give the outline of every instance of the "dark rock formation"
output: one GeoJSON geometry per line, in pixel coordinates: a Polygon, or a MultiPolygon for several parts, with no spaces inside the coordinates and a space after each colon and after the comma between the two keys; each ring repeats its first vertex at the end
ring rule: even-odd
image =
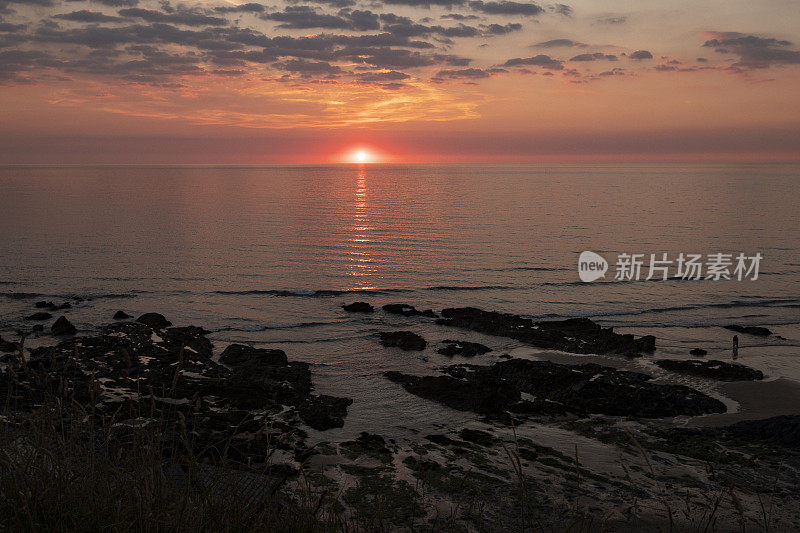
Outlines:
{"type": "Polygon", "coordinates": [[[466,357],[472,357],[490,352],[490,348],[482,344],[464,341],[446,340],[442,342],[448,345],[437,350],[437,353],[451,357],[458,355],[466,357]]]}
{"type": "Polygon", "coordinates": [[[744,333],[756,336],[768,336],[772,334],[771,330],[765,327],[749,326],[731,325],[727,325],[723,328],[741,333],[744,333]]]}
{"type": "Polygon", "coordinates": [[[443,368],[444,375],[430,376],[415,376],[392,371],[386,373],[387,378],[402,385],[411,393],[446,405],[454,409],[501,417],[505,412],[536,414],[574,413],[579,415],[600,414],[649,418],[725,412],[725,406],[719,401],[689,387],[649,383],[650,376],[639,373],[619,370],[594,364],[565,365],[542,361],[513,359],[496,363],[490,366],[456,365],[443,368]],[[532,395],[533,399],[522,399],[521,393],[532,395]]]}
{"type": "Polygon", "coordinates": [[[133,317],[123,311],[119,310],[113,315],[113,319],[116,320],[123,320],[128,319],[133,317]]]}
{"type": "Polygon", "coordinates": [[[34,332],[43,332],[44,330],[44,325],[42,324],[35,324],[31,327],[31,331],[34,332]]]}
{"type": "Polygon", "coordinates": [[[18,344],[13,342],[7,341],[0,337],[0,352],[9,353],[17,351],[18,347],[18,344]]]}
{"type": "Polygon", "coordinates": [[[761,371],[736,363],[732,363],[716,360],[701,361],[695,360],[665,360],[654,361],[658,366],[668,371],[697,376],[722,381],[739,381],[760,380],[764,377],[761,371]]]}
{"type": "Polygon", "coordinates": [[[344,426],[344,418],[347,414],[347,407],[353,403],[353,399],[337,397],[326,395],[310,395],[298,405],[298,413],[302,421],[312,428],[321,431],[344,426]]]}
{"type": "Polygon", "coordinates": [[[424,350],[427,345],[427,343],[424,338],[410,331],[397,331],[393,332],[380,332],[380,341],[383,346],[390,347],[398,347],[405,351],[419,351],[424,350]]]}
{"type": "Polygon", "coordinates": [[[173,324],[169,321],[162,315],[158,313],[150,313],[146,313],[140,316],[136,321],[143,324],[149,326],[154,329],[162,329],[168,327],[173,324]]]}
{"type": "Polygon", "coordinates": [[[760,420],[743,421],[735,424],[727,428],[728,432],[734,435],[742,436],[771,442],[789,447],[800,448],[800,415],[783,415],[760,420]]]}
{"type": "Polygon", "coordinates": [[[51,327],[51,333],[56,336],[61,336],[74,335],[77,331],[75,327],[66,317],[62,315],[55,321],[51,327]]]}
{"type": "Polygon", "coordinates": [[[407,317],[414,316],[422,316],[432,318],[439,318],[433,310],[418,311],[414,306],[407,304],[387,304],[381,307],[385,312],[392,314],[399,314],[407,317]]]}
{"type": "Polygon", "coordinates": [[[354,303],[342,305],[342,307],[345,311],[359,313],[372,313],[374,310],[373,306],[368,303],[364,302],[352,302],[354,303]]]}
{"type": "Polygon", "coordinates": [[[26,320],[39,321],[49,320],[52,316],[50,313],[46,312],[37,312],[23,318],[26,320]]]}
{"type": "Polygon", "coordinates": [[[484,311],[476,308],[449,308],[442,311],[443,319],[437,320],[439,324],[469,329],[487,334],[512,338],[540,348],[551,349],[575,353],[618,354],[628,356],[638,356],[655,350],[655,338],[651,335],[636,338],[632,335],[614,333],[612,328],[604,328],[587,318],[576,318],[556,321],[536,322],[518,315],[484,311]]]}
{"type": "Polygon", "coordinates": [[[68,302],[65,302],[59,305],[57,305],[50,301],[39,301],[34,304],[36,308],[52,310],[62,310],[69,309],[73,306],[68,302]]]}
{"type": "Polygon", "coordinates": [[[706,350],[698,348],[696,348],[689,351],[690,355],[699,356],[703,356],[707,355],[708,352],[706,350]]]}
{"type": "Polygon", "coordinates": [[[485,431],[466,428],[460,431],[459,436],[465,441],[474,443],[483,446],[492,446],[495,442],[495,437],[491,434],[485,431]]]}

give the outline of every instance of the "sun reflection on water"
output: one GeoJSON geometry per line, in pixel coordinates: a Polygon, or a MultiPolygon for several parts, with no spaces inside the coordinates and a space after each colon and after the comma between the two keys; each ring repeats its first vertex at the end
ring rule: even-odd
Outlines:
{"type": "Polygon", "coordinates": [[[371,233],[374,228],[369,221],[369,211],[366,172],[363,166],[357,170],[353,212],[353,222],[349,229],[345,243],[347,248],[347,255],[349,260],[347,274],[353,278],[353,289],[373,289],[377,288],[374,284],[374,277],[378,269],[370,251],[371,246],[374,242],[371,233]]]}

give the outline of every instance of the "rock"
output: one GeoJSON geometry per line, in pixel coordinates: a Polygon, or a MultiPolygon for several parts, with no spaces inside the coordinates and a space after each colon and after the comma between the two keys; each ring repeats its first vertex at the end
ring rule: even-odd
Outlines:
{"type": "Polygon", "coordinates": [[[381,345],[388,347],[398,347],[405,351],[419,351],[424,350],[427,345],[427,343],[424,338],[410,331],[396,331],[394,332],[381,332],[380,335],[381,345]]]}
{"type": "Polygon", "coordinates": [[[465,441],[471,442],[483,446],[491,446],[495,441],[495,437],[491,434],[487,432],[473,429],[465,428],[460,431],[459,436],[465,441]]]}
{"type": "Polygon", "coordinates": [[[513,359],[488,366],[456,365],[443,368],[444,375],[417,376],[391,371],[385,374],[388,379],[401,384],[412,394],[441,403],[455,409],[502,418],[508,412],[531,414],[573,413],[582,416],[597,414],[651,418],[726,412],[725,405],[717,399],[685,386],[649,383],[651,377],[645,374],[619,370],[594,364],[566,365],[543,361],[513,359]],[[522,393],[534,398],[522,400],[522,393]]]}
{"type": "Polygon", "coordinates": [[[51,327],[51,333],[56,336],[74,335],[77,331],[75,327],[66,317],[62,315],[55,321],[51,327]]]}
{"type": "Polygon", "coordinates": [[[51,301],[39,301],[35,303],[35,308],[42,308],[50,310],[62,310],[69,309],[73,306],[68,302],[65,302],[60,305],[56,305],[51,301]]]}
{"type": "Polygon", "coordinates": [[[123,320],[128,319],[133,317],[123,311],[119,310],[113,315],[113,319],[116,320],[123,320]]]}
{"type": "Polygon", "coordinates": [[[381,307],[385,312],[392,314],[399,314],[407,317],[414,316],[422,316],[432,318],[439,318],[433,310],[418,311],[414,306],[407,304],[387,304],[381,307]]]}
{"type": "Polygon", "coordinates": [[[444,435],[440,434],[432,434],[424,437],[431,442],[440,445],[444,446],[454,444],[458,442],[444,435]]]}
{"type": "Polygon", "coordinates": [[[739,381],[762,380],[764,376],[761,371],[737,363],[733,363],[716,360],[701,361],[693,360],[666,360],[655,360],[655,364],[668,371],[691,375],[723,381],[739,381]]]}
{"type": "Polygon", "coordinates": [[[689,351],[690,355],[699,356],[703,356],[707,355],[708,352],[706,350],[698,348],[696,348],[689,351]]]}
{"type": "Polygon", "coordinates": [[[443,318],[437,321],[438,324],[463,328],[491,335],[509,337],[540,348],[552,349],[574,353],[616,354],[635,357],[655,350],[655,338],[650,335],[636,338],[632,335],[614,333],[612,328],[604,328],[587,318],[577,318],[555,321],[536,322],[518,315],[490,312],[475,308],[449,308],[442,311],[443,318]]]}
{"type": "Polygon", "coordinates": [[[282,350],[274,349],[259,349],[244,345],[238,344],[231,344],[224,350],[220,356],[220,362],[230,366],[238,366],[257,367],[263,365],[273,366],[278,365],[283,366],[289,363],[286,354],[282,350]]]}
{"type": "Polygon", "coordinates": [[[44,330],[44,325],[42,324],[35,324],[31,327],[31,331],[34,332],[43,332],[44,330]]]}
{"type": "Polygon", "coordinates": [[[783,415],[760,420],[752,420],[744,421],[728,426],[727,430],[734,435],[744,436],[759,439],[794,448],[800,448],[800,415],[783,415]]]}
{"type": "Polygon", "coordinates": [[[436,351],[440,354],[450,357],[458,355],[466,357],[472,357],[490,352],[490,348],[482,344],[464,341],[444,340],[443,343],[448,345],[436,351]]]}
{"type": "Polygon", "coordinates": [[[723,328],[741,333],[744,333],[757,336],[768,336],[772,334],[771,330],[764,327],[750,326],[731,325],[727,325],[723,328]]]}
{"type": "Polygon", "coordinates": [[[162,329],[168,327],[173,324],[169,321],[162,315],[158,313],[145,313],[135,320],[138,322],[147,325],[154,329],[162,329]]]}
{"type": "Polygon", "coordinates": [[[302,421],[312,428],[321,431],[344,426],[344,418],[347,414],[347,407],[353,403],[353,399],[336,397],[327,395],[310,395],[297,406],[298,413],[302,421]]]}
{"type": "Polygon", "coordinates": [[[49,320],[52,316],[50,313],[44,312],[37,312],[23,318],[26,320],[39,321],[49,320]]]}
{"type": "Polygon", "coordinates": [[[372,313],[374,310],[373,306],[368,303],[364,302],[352,302],[354,303],[342,305],[342,307],[345,311],[359,313],[372,313]]]}
{"type": "Polygon", "coordinates": [[[18,347],[18,344],[13,342],[7,341],[0,337],[0,352],[9,353],[17,351],[18,347]]]}

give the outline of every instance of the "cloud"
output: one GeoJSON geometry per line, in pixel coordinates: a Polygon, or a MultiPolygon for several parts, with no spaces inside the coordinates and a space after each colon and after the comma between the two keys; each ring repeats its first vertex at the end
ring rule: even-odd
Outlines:
{"type": "Polygon", "coordinates": [[[597,23],[601,24],[612,25],[619,25],[624,24],[628,21],[626,16],[608,16],[597,19],[597,23]]]}
{"type": "Polygon", "coordinates": [[[518,23],[509,23],[505,25],[495,24],[481,25],[487,35],[502,35],[521,30],[522,29],[522,25],[518,23]]]}
{"type": "Polygon", "coordinates": [[[636,50],[629,55],[630,59],[637,60],[641,60],[652,59],[653,57],[652,53],[646,50],[636,50]]]}
{"type": "Polygon", "coordinates": [[[558,14],[568,17],[572,15],[574,11],[572,7],[564,4],[558,4],[558,3],[553,6],[553,10],[558,14]]]}
{"type": "Polygon", "coordinates": [[[597,53],[592,53],[580,54],[575,56],[570,59],[570,61],[575,62],[582,62],[600,60],[617,61],[617,56],[612,54],[604,54],[599,52],[597,53]]]}
{"type": "Polygon", "coordinates": [[[131,8],[119,10],[118,15],[129,18],[138,18],[150,22],[167,23],[191,26],[223,26],[229,24],[224,18],[209,16],[196,9],[183,8],[179,8],[173,12],[167,13],[158,11],[140,8],[131,8]]]}
{"type": "Polygon", "coordinates": [[[450,14],[445,14],[440,17],[443,19],[447,19],[463,21],[464,20],[476,20],[481,18],[475,15],[466,15],[458,13],[448,13],[450,14]]]}
{"type": "Polygon", "coordinates": [[[522,3],[511,1],[493,1],[485,2],[481,0],[474,0],[469,2],[468,6],[474,10],[487,14],[507,15],[537,16],[544,12],[544,9],[535,3],[522,3]]]}
{"type": "Polygon", "coordinates": [[[263,13],[266,9],[264,5],[256,3],[246,3],[235,6],[223,6],[215,7],[214,10],[219,13],[263,13]]]}
{"type": "Polygon", "coordinates": [[[546,55],[541,54],[533,57],[508,59],[503,65],[507,67],[524,66],[538,66],[550,70],[563,70],[563,62],[552,58],[546,55]]]}
{"type": "Polygon", "coordinates": [[[309,6],[287,6],[284,11],[271,13],[262,16],[263,19],[281,22],[278,27],[296,29],[322,28],[333,29],[346,29],[362,31],[379,29],[378,15],[369,11],[357,11],[342,10],[336,15],[321,13],[309,6]]]}
{"type": "Polygon", "coordinates": [[[405,73],[393,70],[389,71],[383,72],[370,72],[356,75],[357,81],[368,83],[376,83],[395,82],[409,79],[411,76],[405,73]]]}
{"type": "Polygon", "coordinates": [[[342,72],[342,69],[338,66],[322,61],[317,62],[300,59],[294,59],[276,63],[273,66],[278,69],[296,73],[307,74],[336,74],[342,72]]]}
{"type": "Polygon", "coordinates": [[[91,23],[106,22],[118,22],[124,19],[118,18],[120,17],[109,16],[102,13],[86,10],[82,10],[78,11],[74,11],[70,13],[54,15],[53,18],[67,21],[91,23]]]}
{"type": "Polygon", "coordinates": [[[561,47],[584,48],[589,48],[587,44],[575,41],[568,39],[562,38],[542,42],[532,45],[532,47],[539,48],[552,48],[561,47]]]}
{"type": "Polygon", "coordinates": [[[769,37],[762,37],[734,32],[706,32],[705,36],[710,37],[702,46],[711,48],[720,53],[730,53],[739,57],[738,61],[731,66],[735,68],[747,70],[767,68],[778,65],[787,65],[800,64],[800,51],[785,48],[793,45],[790,41],[769,37]]]}
{"type": "Polygon", "coordinates": [[[446,78],[450,79],[459,78],[478,79],[491,77],[491,73],[485,70],[477,68],[468,68],[464,69],[454,70],[450,69],[440,70],[435,76],[436,79],[442,79],[446,78]]]}

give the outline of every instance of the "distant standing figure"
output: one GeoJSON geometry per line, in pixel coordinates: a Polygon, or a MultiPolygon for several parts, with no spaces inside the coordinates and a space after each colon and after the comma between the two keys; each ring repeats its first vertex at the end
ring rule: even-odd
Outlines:
{"type": "Polygon", "coordinates": [[[735,359],[734,360],[738,358],[738,354],[739,342],[738,335],[734,335],[733,337],[732,346],[732,359],[735,359]]]}

